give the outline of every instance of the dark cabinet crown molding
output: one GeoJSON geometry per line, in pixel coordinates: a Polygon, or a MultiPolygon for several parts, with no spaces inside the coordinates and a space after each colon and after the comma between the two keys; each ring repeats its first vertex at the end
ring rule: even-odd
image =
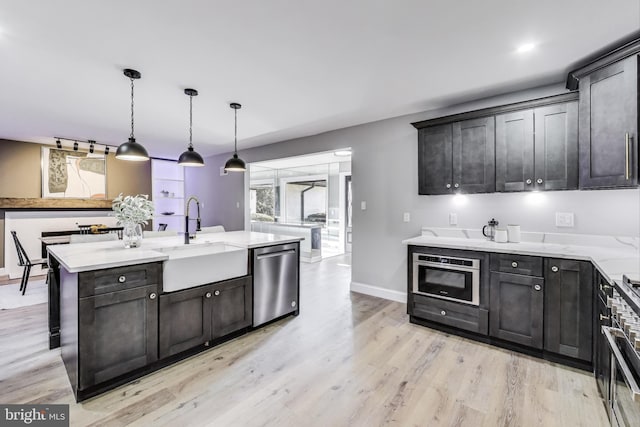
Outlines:
{"type": "Polygon", "coordinates": [[[620,60],[636,54],[640,54],[640,31],[636,31],[630,35],[616,42],[601,49],[578,63],[578,65],[571,71],[567,74],[566,88],[570,90],[577,90],[579,85],[580,78],[620,60]]]}
{"type": "Polygon", "coordinates": [[[564,103],[578,100],[579,96],[578,91],[573,91],[568,93],[540,98],[509,104],[486,108],[457,114],[445,116],[427,120],[411,123],[416,129],[420,129],[455,122],[484,117],[496,115],[520,110],[560,103],[564,103]]]}

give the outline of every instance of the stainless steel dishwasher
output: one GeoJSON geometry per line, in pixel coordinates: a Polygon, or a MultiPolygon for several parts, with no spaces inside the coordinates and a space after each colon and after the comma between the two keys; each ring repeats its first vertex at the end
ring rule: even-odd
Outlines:
{"type": "Polygon", "coordinates": [[[299,242],[253,249],[253,327],[258,326],[290,313],[298,311],[299,293],[299,242]]]}

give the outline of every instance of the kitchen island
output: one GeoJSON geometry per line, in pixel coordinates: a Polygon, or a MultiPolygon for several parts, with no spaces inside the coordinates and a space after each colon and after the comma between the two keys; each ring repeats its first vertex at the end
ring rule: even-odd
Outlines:
{"type": "Polygon", "coordinates": [[[49,247],[50,261],[49,312],[50,348],[61,347],[61,352],[77,401],[83,400],[247,332],[260,325],[287,315],[299,313],[299,237],[239,231],[235,232],[199,234],[185,246],[183,236],[175,236],[145,239],[139,248],[125,249],[121,241],[114,241],[55,246],[49,247]]]}

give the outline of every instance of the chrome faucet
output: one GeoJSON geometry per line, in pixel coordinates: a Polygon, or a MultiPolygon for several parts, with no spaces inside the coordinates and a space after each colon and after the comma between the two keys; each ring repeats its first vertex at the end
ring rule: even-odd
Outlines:
{"type": "Polygon", "coordinates": [[[196,222],[197,220],[196,232],[201,230],[200,204],[199,198],[192,196],[188,198],[186,205],[185,228],[185,244],[189,244],[189,241],[191,237],[189,231],[189,210],[191,201],[195,201],[197,208],[197,217],[196,222]]]}

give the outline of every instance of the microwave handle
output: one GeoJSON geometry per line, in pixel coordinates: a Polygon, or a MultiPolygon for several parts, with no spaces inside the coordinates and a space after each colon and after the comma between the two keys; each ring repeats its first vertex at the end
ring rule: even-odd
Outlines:
{"type": "Polygon", "coordinates": [[[640,402],[640,389],[633,376],[617,345],[613,336],[614,334],[618,336],[624,336],[623,332],[620,329],[602,326],[602,330],[608,342],[610,348],[616,360],[616,363],[621,367],[625,382],[631,391],[631,399],[636,402],[640,402]]]}

